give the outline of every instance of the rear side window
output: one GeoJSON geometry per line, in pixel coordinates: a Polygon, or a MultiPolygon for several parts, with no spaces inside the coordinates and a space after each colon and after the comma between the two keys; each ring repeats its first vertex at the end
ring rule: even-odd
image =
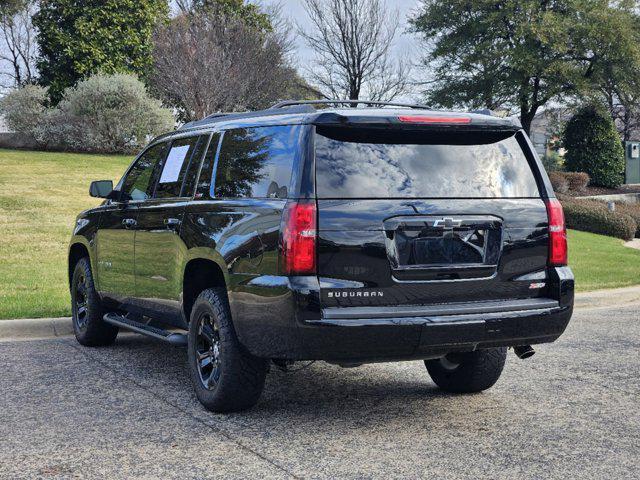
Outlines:
{"type": "Polygon", "coordinates": [[[122,183],[121,191],[131,200],[145,200],[151,197],[155,183],[154,179],[157,168],[164,158],[166,152],[167,144],[163,143],[152,146],[148,149],[138,158],[121,183],[122,183]]]}
{"type": "Polygon", "coordinates": [[[318,127],[315,140],[317,193],[319,198],[509,198],[538,197],[539,193],[536,181],[522,147],[513,133],[377,132],[318,127]]]}
{"type": "Polygon", "coordinates": [[[215,188],[214,197],[251,197],[288,198],[293,165],[299,150],[301,126],[295,126],[284,126],[245,128],[229,130],[224,133],[216,170],[215,188]]]}
{"type": "Polygon", "coordinates": [[[195,150],[198,143],[199,137],[190,137],[188,138],[178,139],[172,142],[171,147],[165,160],[162,169],[155,192],[154,198],[173,198],[181,196],[183,182],[195,150]]]}

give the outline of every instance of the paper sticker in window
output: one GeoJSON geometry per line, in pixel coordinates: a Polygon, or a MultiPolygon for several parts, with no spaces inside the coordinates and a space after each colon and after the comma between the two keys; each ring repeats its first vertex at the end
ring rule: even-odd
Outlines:
{"type": "Polygon", "coordinates": [[[172,183],[178,181],[182,167],[190,147],[190,145],[173,147],[170,151],[164,166],[159,183],[172,183]]]}

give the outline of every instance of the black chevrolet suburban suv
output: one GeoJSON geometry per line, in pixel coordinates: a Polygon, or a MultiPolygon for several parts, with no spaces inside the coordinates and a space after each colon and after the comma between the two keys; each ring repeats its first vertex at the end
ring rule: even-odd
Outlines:
{"type": "Polygon", "coordinates": [[[189,373],[199,400],[211,411],[226,412],[249,408],[258,402],[270,363],[286,369],[293,361],[321,360],[344,366],[375,362],[422,360],[437,386],[449,392],[477,392],[491,387],[502,373],[508,346],[522,359],[534,353],[530,345],[554,341],[563,333],[573,312],[574,277],[567,265],[567,243],[563,212],[529,139],[517,122],[485,114],[431,111],[421,106],[367,102],[284,102],[264,111],[215,115],[153,140],[132,164],[114,188],[111,181],[92,182],[89,194],[106,200],[99,206],[78,215],[70,244],[68,265],[74,328],[78,342],[89,347],[112,344],[121,328],[187,346],[189,373]]]}

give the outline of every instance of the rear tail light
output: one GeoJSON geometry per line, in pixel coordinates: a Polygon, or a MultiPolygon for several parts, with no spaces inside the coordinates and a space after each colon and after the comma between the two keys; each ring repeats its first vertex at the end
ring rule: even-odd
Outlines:
{"type": "Polygon", "coordinates": [[[285,275],[307,275],[316,273],[316,239],[317,211],[315,201],[288,201],[282,216],[281,241],[281,269],[285,275]]]}
{"type": "Polygon", "coordinates": [[[563,209],[560,203],[557,199],[548,199],[546,202],[549,224],[549,249],[548,262],[549,266],[563,266],[567,265],[568,259],[568,254],[566,228],[563,209]]]}
{"type": "Polygon", "coordinates": [[[445,116],[426,116],[408,115],[398,116],[398,121],[405,123],[435,124],[467,124],[471,123],[471,118],[462,116],[453,116],[449,117],[445,116]]]}

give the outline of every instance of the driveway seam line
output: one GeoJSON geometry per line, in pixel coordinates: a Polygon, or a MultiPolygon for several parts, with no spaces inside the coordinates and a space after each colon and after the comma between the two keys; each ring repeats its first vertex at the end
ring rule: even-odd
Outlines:
{"type": "Polygon", "coordinates": [[[186,415],[200,424],[228,439],[243,450],[245,450],[261,459],[282,472],[297,480],[304,480],[304,477],[299,476],[291,472],[265,455],[236,439],[229,433],[205,422],[187,411],[181,407],[167,400],[138,382],[128,375],[120,372],[109,365],[105,362],[90,355],[83,351],[78,345],[71,344],[69,345],[87,358],[97,363],[118,376],[127,380],[154,397],[164,403],[186,415]]]}

